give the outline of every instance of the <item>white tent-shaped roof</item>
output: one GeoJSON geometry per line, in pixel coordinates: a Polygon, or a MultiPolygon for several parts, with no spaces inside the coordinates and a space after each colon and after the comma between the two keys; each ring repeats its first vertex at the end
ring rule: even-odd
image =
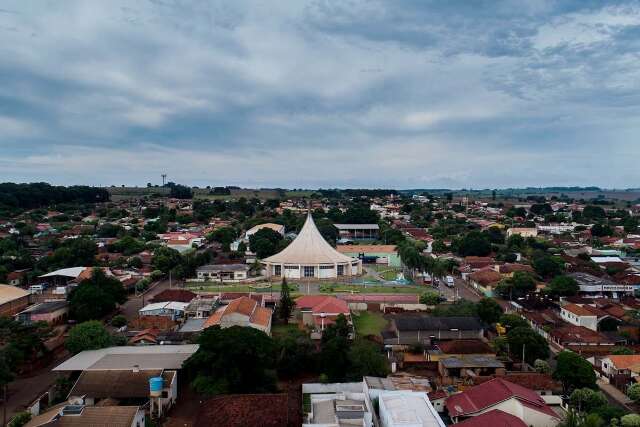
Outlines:
{"type": "Polygon", "coordinates": [[[341,253],[336,250],[322,237],[315,224],[310,213],[309,213],[302,229],[298,235],[284,250],[270,257],[264,259],[263,262],[271,264],[293,264],[295,265],[339,264],[349,263],[356,260],[341,253]]]}

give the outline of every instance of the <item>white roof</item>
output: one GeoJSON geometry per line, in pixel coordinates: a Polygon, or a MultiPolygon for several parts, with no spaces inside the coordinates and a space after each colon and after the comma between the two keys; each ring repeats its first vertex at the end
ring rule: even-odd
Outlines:
{"type": "Polygon", "coordinates": [[[76,278],[88,267],[73,267],[69,268],[64,268],[39,276],[41,278],[51,277],[58,276],[63,276],[72,278],[76,278]]]}
{"type": "Polygon", "coordinates": [[[621,258],[617,256],[595,256],[591,257],[591,260],[597,263],[621,263],[623,262],[621,258]]]}
{"type": "Polygon", "coordinates": [[[30,293],[23,289],[11,285],[7,285],[1,284],[0,287],[0,305],[22,298],[26,296],[30,295],[30,293]]]}
{"type": "Polygon", "coordinates": [[[308,264],[310,265],[319,264],[350,263],[355,259],[342,254],[327,243],[318,230],[314,222],[310,213],[309,213],[302,229],[296,238],[283,250],[277,254],[262,260],[267,263],[284,264],[308,264]]]}
{"type": "Polygon", "coordinates": [[[189,303],[170,301],[172,302],[164,302],[152,303],[145,306],[138,311],[141,312],[152,311],[165,309],[169,310],[173,310],[184,311],[189,304],[189,303]]]}
{"type": "Polygon", "coordinates": [[[116,370],[130,369],[137,364],[141,370],[156,369],[179,369],[184,361],[197,351],[200,345],[194,344],[186,345],[164,345],[142,346],[124,346],[112,347],[96,350],[83,351],[54,368],[53,371],[76,371],[109,369],[116,370]]]}
{"type": "Polygon", "coordinates": [[[401,392],[391,391],[380,394],[380,399],[383,403],[384,410],[388,411],[391,420],[390,426],[402,426],[404,425],[430,427],[444,427],[445,425],[442,420],[429,401],[425,393],[417,392],[401,392]]]}

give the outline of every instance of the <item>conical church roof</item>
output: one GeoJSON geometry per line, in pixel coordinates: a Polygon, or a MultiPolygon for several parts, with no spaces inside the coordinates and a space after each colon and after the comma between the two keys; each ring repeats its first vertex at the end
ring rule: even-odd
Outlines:
{"type": "Polygon", "coordinates": [[[278,264],[305,264],[310,265],[319,264],[350,263],[354,259],[339,252],[332,247],[321,235],[316,226],[310,213],[309,213],[300,233],[287,247],[280,252],[270,257],[264,259],[263,262],[278,264]]]}

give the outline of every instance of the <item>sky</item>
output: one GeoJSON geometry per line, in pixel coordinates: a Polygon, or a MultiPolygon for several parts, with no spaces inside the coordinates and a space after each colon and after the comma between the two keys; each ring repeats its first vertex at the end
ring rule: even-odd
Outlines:
{"type": "Polygon", "coordinates": [[[274,0],[270,1],[140,0],[0,0],[0,181],[100,185],[141,185],[161,183],[162,172],[173,182],[200,186],[235,185],[247,187],[324,188],[496,188],[534,186],[595,185],[608,188],[640,187],[640,3],[579,0],[449,1],[274,0]]]}

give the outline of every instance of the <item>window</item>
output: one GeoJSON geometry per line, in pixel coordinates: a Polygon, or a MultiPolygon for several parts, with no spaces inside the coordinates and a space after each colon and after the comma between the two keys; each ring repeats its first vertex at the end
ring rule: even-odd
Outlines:
{"type": "Polygon", "coordinates": [[[315,273],[315,267],[313,266],[304,266],[304,271],[303,269],[304,275],[304,277],[314,277],[315,273]]]}
{"type": "Polygon", "coordinates": [[[344,274],[344,265],[338,265],[337,268],[337,275],[339,276],[343,276],[344,274]]]}
{"type": "Polygon", "coordinates": [[[281,274],[281,265],[274,265],[273,274],[276,276],[280,276],[281,274]]]}
{"type": "Polygon", "coordinates": [[[322,270],[331,270],[335,267],[332,265],[321,265],[320,268],[322,270]]]}
{"type": "Polygon", "coordinates": [[[299,267],[298,266],[288,265],[289,266],[285,266],[285,270],[299,270],[299,267]]]}

